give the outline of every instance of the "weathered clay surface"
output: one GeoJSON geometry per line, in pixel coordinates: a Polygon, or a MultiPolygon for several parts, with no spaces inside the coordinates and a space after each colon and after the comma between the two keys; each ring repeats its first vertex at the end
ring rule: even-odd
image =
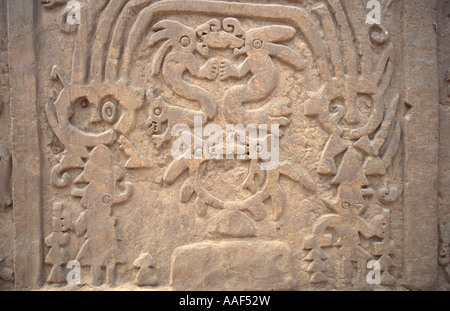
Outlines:
{"type": "Polygon", "coordinates": [[[223,1],[201,0],[77,0],[0,0],[0,289],[85,290],[107,289],[190,290],[401,290],[450,289],[450,134],[450,3],[446,0],[392,0],[223,1]]]}
{"type": "Polygon", "coordinates": [[[296,279],[293,271],[291,249],[287,243],[276,241],[255,241],[241,241],[203,242],[180,247],[175,250],[172,256],[171,287],[175,290],[262,290],[266,291],[275,290],[291,290],[295,288],[296,279]]]}

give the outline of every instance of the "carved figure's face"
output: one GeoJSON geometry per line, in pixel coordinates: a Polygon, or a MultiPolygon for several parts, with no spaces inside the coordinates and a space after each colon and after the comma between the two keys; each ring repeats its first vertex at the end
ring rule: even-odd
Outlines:
{"type": "Polygon", "coordinates": [[[72,229],[72,221],[70,213],[65,210],[64,211],[62,206],[57,206],[53,208],[53,231],[56,232],[64,232],[68,231],[72,229]]]}
{"type": "Polygon", "coordinates": [[[440,248],[439,255],[443,257],[444,257],[450,254],[450,245],[447,243],[443,243],[440,248]]]}
{"type": "Polygon", "coordinates": [[[160,134],[162,131],[162,124],[163,124],[168,121],[167,116],[167,110],[164,103],[162,102],[162,98],[158,96],[153,102],[150,108],[149,109],[149,117],[147,122],[148,128],[148,134],[151,135],[156,134],[160,134]]]}
{"type": "Polygon", "coordinates": [[[369,120],[373,112],[374,108],[373,100],[370,95],[359,93],[349,95],[347,98],[353,98],[353,100],[346,100],[342,97],[336,97],[330,102],[328,112],[332,118],[337,121],[341,128],[346,129],[356,129],[361,127],[365,125],[369,120]]]}
{"type": "Polygon", "coordinates": [[[116,99],[112,96],[107,96],[100,99],[83,96],[76,99],[72,102],[70,120],[72,124],[81,130],[91,133],[100,133],[106,131],[116,124],[121,114],[121,109],[116,99]]]}
{"type": "Polygon", "coordinates": [[[85,147],[93,147],[101,144],[110,145],[115,142],[117,133],[125,134],[132,130],[135,124],[136,110],[140,108],[144,103],[146,99],[146,92],[142,89],[136,89],[128,86],[124,83],[105,85],[96,83],[88,86],[82,85],[70,85],[65,87],[54,104],[54,108],[46,108],[53,127],[58,126],[61,130],[58,137],[66,148],[70,145],[85,147]]]}

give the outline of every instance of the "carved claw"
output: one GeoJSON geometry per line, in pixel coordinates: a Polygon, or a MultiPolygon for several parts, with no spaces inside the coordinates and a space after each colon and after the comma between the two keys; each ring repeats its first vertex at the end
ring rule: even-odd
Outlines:
{"type": "Polygon", "coordinates": [[[292,122],[286,116],[290,115],[293,111],[291,107],[291,100],[286,97],[278,97],[270,100],[264,107],[266,112],[269,116],[268,123],[271,124],[278,124],[281,126],[287,126],[292,122]]]}
{"type": "Polygon", "coordinates": [[[268,122],[268,124],[279,124],[281,126],[287,126],[291,123],[290,119],[289,119],[285,117],[269,117],[268,122]]]}
{"type": "Polygon", "coordinates": [[[222,81],[234,76],[237,76],[238,74],[237,69],[233,62],[230,61],[226,59],[223,59],[220,61],[219,78],[222,81]]]}
{"type": "Polygon", "coordinates": [[[215,58],[211,58],[199,69],[198,76],[204,78],[211,80],[215,80],[218,74],[218,60],[215,58]]]}
{"type": "Polygon", "coordinates": [[[273,215],[275,221],[278,220],[286,206],[286,196],[284,190],[280,187],[282,186],[278,185],[271,194],[271,200],[274,212],[273,215]]]}
{"type": "Polygon", "coordinates": [[[124,191],[119,194],[114,195],[113,198],[113,204],[118,204],[127,201],[132,195],[134,191],[134,187],[132,183],[130,182],[125,182],[120,184],[124,187],[124,191]]]}

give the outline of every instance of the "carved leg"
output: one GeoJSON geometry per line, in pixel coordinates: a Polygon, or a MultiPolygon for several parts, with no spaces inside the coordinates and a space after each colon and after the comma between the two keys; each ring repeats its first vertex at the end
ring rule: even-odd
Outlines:
{"type": "Polygon", "coordinates": [[[109,263],[111,264],[107,264],[106,269],[106,281],[107,285],[111,287],[114,285],[115,279],[115,264],[113,263],[109,263]]]}
{"type": "Polygon", "coordinates": [[[66,282],[66,275],[64,269],[63,270],[62,266],[56,265],[51,268],[51,271],[47,280],[47,282],[52,283],[62,283],[66,282]]]}
{"type": "Polygon", "coordinates": [[[97,265],[93,265],[92,267],[91,265],[91,285],[96,286],[100,286],[102,283],[102,270],[101,266],[97,265]]]}
{"type": "Polygon", "coordinates": [[[368,284],[366,279],[367,275],[367,261],[365,260],[359,260],[358,263],[358,271],[355,279],[353,285],[359,290],[368,290],[370,289],[370,285],[368,284]]]}
{"type": "Polygon", "coordinates": [[[346,258],[343,258],[341,264],[341,270],[342,276],[345,280],[350,281],[352,277],[353,273],[353,266],[351,260],[346,258]]]}

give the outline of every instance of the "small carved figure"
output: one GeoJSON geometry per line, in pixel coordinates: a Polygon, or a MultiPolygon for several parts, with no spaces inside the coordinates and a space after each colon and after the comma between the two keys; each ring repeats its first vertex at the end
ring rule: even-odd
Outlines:
{"type": "MultiPolygon", "coordinates": [[[[360,246],[360,235],[366,238],[378,237],[384,241],[375,243],[375,256],[381,256],[383,276],[382,284],[392,286],[396,282],[388,270],[394,265],[391,256],[392,242],[389,235],[389,215],[385,210],[368,221],[361,217],[368,207],[367,197],[373,196],[376,192],[370,187],[369,176],[384,176],[399,148],[403,117],[398,117],[400,95],[397,90],[391,90],[395,59],[394,46],[386,29],[381,25],[360,25],[361,20],[357,12],[345,20],[345,14],[335,14],[348,4],[328,0],[326,4],[319,4],[313,8],[313,13],[317,15],[323,28],[324,42],[330,53],[330,66],[323,71],[325,79],[324,84],[318,92],[308,92],[309,99],[305,103],[305,116],[317,118],[321,127],[330,134],[318,164],[318,174],[332,176],[331,184],[337,187],[336,197],[330,200],[324,200],[325,204],[336,213],[322,216],[314,223],[312,239],[318,240],[309,242],[310,250],[331,245],[322,236],[326,228],[332,228],[339,237],[338,241],[342,277],[347,281],[352,277],[353,271],[352,262],[359,263],[358,278],[362,287],[367,285],[363,278],[366,267],[365,263],[372,255],[360,246]]],[[[390,186],[378,190],[378,198],[381,203],[386,204],[394,203],[398,196],[398,188],[390,186]]]]}
{"type": "MultiPolygon", "coordinates": [[[[316,253],[326,246],[331,246],[330,240],[324,239],[324,233],[327,228],[333,229],[338,238],[335,245],[339,246],[340,266],[340,275],[346,282],[352,279],[354,270],[352,262],[358,263],[359,267],[356,280],[362,281],[365,276],[366,262],[373,256],[361,247],[360,235],[366,238],[378,237],[379,238],[384,238],[383,225],[384,215],[375,215],[369,222],[361,217],[367,207],[363,197],[368,194],[366,189],[361,189],[368,184],[367,179],[358,167],[356,155],[351,148],[344,156],[341,167],[332,183],[338,185],[337,196],[331,200],[324,200],[325,205],[335,214],[327,214],[320,217],[316,220],[313,226],[312,235],[305,238],[305,245],[308,245],[307,249],[313,249],[316,253]]],[[[323,256],[319,258],[310,258],[314,260],[320,259],[321,261],[323,256]]]]}
{"type": "Polygon", "coordinates": [[[390,211],[390,210],[383,208],[381,216],[382,221],[380,225],[381,225],[383,234],[383,238],[381,242],[376,242],[374,245],[374,255],[381,256],[379,260],[380,266],[382,272],[381,277],[380,284],[384,286],[392,286],[396,284],[396,278],[391,274],[390,270],[396,266],[392,258],[393,253],[394,255],[395,243],[391,238],[390,211]]]}
{"type": "Polygon", "coordinates": [[[53,232],[45,238],[45,245],[51,248],[45,259],[46,264],[52,265],[50,273],[47,279],[47,282],[52,283],[62,283],[66,282],[66,274],[64,265],[69,261],[69,255],[63,246],[67,245],[70,240],[70,233],[66,232],[72,229],[73,225],[70,214],[62,203],[55,203],[53,207],[53,232]]]}
{"type": "Polygon", "coordinates": [[[198,101],[202,106],[203,112],[208,118],[212,119],[216,114],[217,104],[215,98],[206,90],[198,86],[186,82],[183,78],[183,74],[187,71],[192,75],[198,78],[203,79],[213,80],[217,77],[218,69],[218,61],[214,58],[210,58],[202,67],[194,54],[195,50],[205,57],[208,50],[202,44],[197,42],[197,36],[195,30],[177,21],[168,20],[164,20],[155,24],[152,29],[155,33],[150,37],[149,44],[150,47],[163,40],[165,40],[155,55],[152,64],[152,75],[158,75],[161,71],[165,82],[178,95],[189,100],[198,101]]]}
{"type": "Polygon", "coordinates": [[[171,131],[176,124],[185,124],[191,127],[194,125],[194,117],[202,117],[202,125],[206,124],[206,117],[201,111],[195,111],[176,106],[166,104],[161,96],[160,96],[152,100],[149,106],[149,116],[147,120],[148,134],[153,138],[155,143],[167,141],[171,138],[171,131]],[[165,129],[163,132],[163,124],[167,124],[165,129]]]}
{"type": "Polygon", "coordinates": [[[135,280],[135,284],[139,286],[154,286],[158,284],[158,280],[156,276],[153,271],[155,265],[155,261],[152,255],[148,251],[147,253],[143,253],[134,261],[133,266],[139,269],[135,280]]]}
{"type": "Polygon", "coordinates": [[[111,145],[116,142],[119,134],[127,134],[134,128],[136,117],[136,110],[142,107],[146,99],[146,94],[144,90],[131,87],[122,82],[108,84],[98,83],[90,85],[72,84],[62,69],[55,65],[52,70],[51,78],[62,82],[63,88],[54,104],[47,103],[45,109],[48,121],[53,131],[66,150],[59,157],[59,163],[52,168],[51,177],[53,185],[57,187],[66,187],[72,182],[71,177],[67,171],[74,168],[84,168],[84,163],[82,159],[87,159],[89,154],[87,148],[92,148],[100,144],[111,145]],[[92,132],[78,127],[71,122],[75,108],[90,110],[89,126],[98,126],[101,130],[92,132]]]}
{"type": "Polygon", "coordinates": [[[81,206],[86,209],[78,218],[75,223],[76,234],[80,235],[86,232],[86,239],[76,257],[82,266],[91,266],[92,285],[101,285],[102,267],[106,267],[106,283],[111,286],[114,284],[115,276],[115,265],[126,263],[126,259],[120,247],[119,242],[120,238],[115,228],[116,218],[111,215],[111,207],[116,204],[122,203],[129,199],[133,191],[133,185],[128,182],[123,182],[124,175],[121,167],[116,164],[112,153],[105,145],[99,145],[92,150],[85,168],[75,181],[75,183],[87,183],[87,187],[80,189],[80,188],[72,190],[72,195],[81,197],[81,206]],[[119,187],[125,190],[118,192],[119,187]]]}

